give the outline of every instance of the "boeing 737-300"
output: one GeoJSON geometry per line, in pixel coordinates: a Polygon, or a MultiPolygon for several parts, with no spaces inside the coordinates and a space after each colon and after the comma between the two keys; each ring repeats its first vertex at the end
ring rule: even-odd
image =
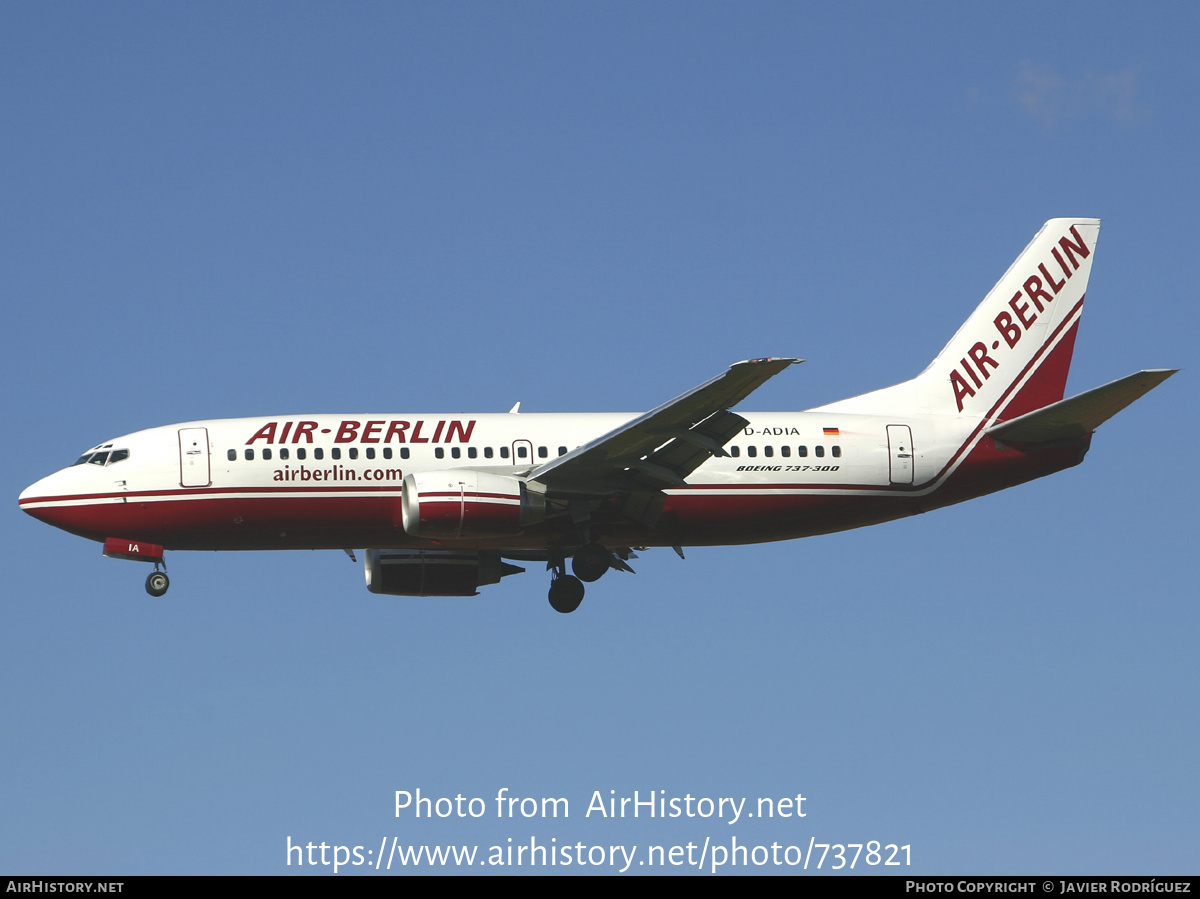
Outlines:
{"type": "Polygon", "coordinates": [[[467,596],[522,569],[512,562],[544,562],[551,573],[549,604],[562,613],[578,608],[585,586],[612,569],[628,571],[636,549],[741,544],[805,537],[874,524],[957,503],[1074,466],[1084,458],[1096,427],[1173,374],[1174,370],[1145,370],[1064,400],[1064,391],[1100,226],[1097,219],[1064,218],[1048,221],[930,365],[912,380],[806,411],[759,413],[730,411],[763,383],[801,359],[767,358],[738,362],[716,377],[644,414],[412,413],[283,416],[200,421],[151,428],[103,442],[82,454],[75,463],[34,483],[19,496],[20,508],[36,518],[104,545],[104,555],[154,563],[145,588],[156,597],[168,589],[165,550],[345,549],[365,548],[366,585],[373,593],[412,596],[467,596]]]}

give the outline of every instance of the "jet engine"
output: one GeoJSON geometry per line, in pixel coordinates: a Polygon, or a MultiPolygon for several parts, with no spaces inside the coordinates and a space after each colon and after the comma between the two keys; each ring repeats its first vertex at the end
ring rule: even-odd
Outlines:
{"type": "Polygon", "coordinates": [[[527,483],[516,478],[467,469],[452,469],[408,474],[403,480],[402,523],[404,531],[411,536],[442,538],[502,536],[521,533],[527,526],[543,522],[546,512],[545,496],[529,488],[527,483]]]}
{"type": "Polygon", "coordinates": [[[378,594],[416,596],[477,596],[477,587],[497,583],[505,576],[523,572],[523,568],[504,562],[496,552],[433,550],[382,550],[368,549],[365,555],[365,574],[368,591],[378,594]]]}

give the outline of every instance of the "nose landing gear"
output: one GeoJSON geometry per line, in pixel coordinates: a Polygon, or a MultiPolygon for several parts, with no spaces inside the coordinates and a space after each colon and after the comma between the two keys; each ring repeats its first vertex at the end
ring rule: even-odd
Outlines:
{"type": "Polygon", "coordinates": [[[145,587],[148,594],[154,597],[161,597],[168,591],[169,579],[166,573],[166,565],[163,546],[133,539],[109,537],[105,541],[103,555],[110,558],[154,562],[154,571],[146,578],[145,587]]]}
{"type": "Polygon", "coordinates": [[[154,561],[154,571],[148,575],[145,584],[145,589],[149,595],[156,598],[165,595],[169,587],[169,579],[165,569],[166,567],[165,560],[161,558],[154,561]],[[161,564],[163,570],[159,570],[161,564]]]}
{"type": "Polygon", "coordinates": [[[169,579],[166,573],[156,570],[146,577],[145,588],[149,595],[156,598],[165,595],[169,587],[169,579]]]}

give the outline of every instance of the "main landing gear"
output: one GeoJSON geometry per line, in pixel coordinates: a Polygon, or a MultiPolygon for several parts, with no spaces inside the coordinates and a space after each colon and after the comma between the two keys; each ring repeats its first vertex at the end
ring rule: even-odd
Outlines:
{"type": "Polygon", "coordinates": [[[551,583],[549,591],[549,602],[554,610],[561,613],[570,613],[579,607],[586,591],[580,578],[556,571],[551,583]]]}
{"type": "Polygon", "coordinates": [[[549,591],[549,601],[552,608],[561,613],[569,613],[578,608],[582,601],[585,591],[584,582],[594,582],[604,575],[613,565],[613,556],[609,549],[599,543],[585,543],[574,553],[571,565],[573,575],[566,574],[565,560],[561,558],[551,562],[550,566],[554,571],[549,591]]]}
{"type": "Polygon", "coordinates": [[[572,560],[572,571],[579,580],[586,582],[593,582],[597,580],[607,572],[611,564],[611,554],[607,548],[597,543],[583,544],[576,552],[572,560]]]}

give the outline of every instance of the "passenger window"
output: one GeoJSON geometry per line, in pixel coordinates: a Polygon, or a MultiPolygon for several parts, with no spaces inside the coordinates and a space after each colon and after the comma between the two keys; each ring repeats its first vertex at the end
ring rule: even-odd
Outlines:
{"type": "Polygon", "coordinates": [[[341,457],[341,451],[340,447],[331,448],[331,454],[330,452],[331,459],[335,460],[339,460],[341,457]]]}
{"type": "Polygon", "coordinates": [[[824,457],[825,449],[823,445],[819,445],[814,448],[815,455],[818,457],[824,457]]]}
{"type": "Polygon", "coordinates": [[[279,456],[281,460],[287,460],[289,457],[289,449],[285,447],[279,449],[279,456]]]}
{"type": "Polygon", "coordinates": [[[374,447],[368,447],[365,451],[366,458],[374,460],[376,455],[374,447]]]}
{"type": "Polygon", "coordinates": [[[473,447],[468,447],[467,452],[469,458],[473,459],[477,458],[478,454],[477,448],[472,446],[473,447]]]}
{"type": "Polygon", "coordinates": [[[264,448],[262,451],[262,456],[263,460],[271,460],[272,456],[272,450],[269,448],[264,448]]]}
{"type": "Polygon", "coordinates": [[[393,458],[393,449],[390,447],[385,447],[383,450],[383,458],[389,460],[393,458]]]}
{"type": "Polygon", "coordinates": [[[522,459],[526,458],[527,454],[526,446],[522,445],[517,447],[517,456],[522,459]]]}
{"type": "Polygon", "coordinates": [[[763,450],[764,456],[768,457],[772,457],[774,452],[772,446],[765,446],[763,450]]]}
{"type": "Polygon", "coordinates": [[[781,456],[786,458],[791,456],[791,447],[786,445],[781,447],[781,456]]]}
{"type": "Polygon", "coordinates": [[[509,449],[506,445],[499,448],[500,457],[505,459],[509,458],[509,449]]]}
{"type": "Polygon", "coordinates": [[[451,456],[456,459],[461,458],[461,449],[458,447],[453,447],[451,450],[451,456]]]}
{"type": "Polygon", "coordinates": [[[806,446],[799,446],[797,454],[800,457],[807,457],[808,451],[806,446]]]}
{"type": "Polygon", "coordinates": [[[443,459],[445,455],[444,448],[440,447],[435,449],[435,457],[438,459],[443,459]]]}
{"type": "Polygon", "coordinates": [[[248,461],[253,461],[255,457],[254,450],[251,448],[247,448],[244,452],[245,459],[248,461]]]}
{"type": "Polygon", "coordinates": [[[233,449],[229,449],[227,452],[227,457],[229,461],[237,461],[237,452],[233,449]]]}
{"type": "Polygon", "coordinates": [[[747,447],[747,456],[752,458],[757,456],[757,447],[752,445],[747,447]]]}
{"type": "Polygon", "coordinates": [[[296,453],[298,460],[306,460],[306,449],[302,447],[298,447],[296,453]]]}
{"type": "Polygon", "coordinates": [[[493,458],[493,448],[489,446],[484,448],[484,457],[488,459],[493,458]]]}
{"type": "Polygon", "coordinates": [[[740,454],[740,447],[735,445],[735,446],[728,447],[728,452],[729,456],[734,458],[738,458],[740,454]]]}
{"type": "Polygon", "coordinates": [[[841,458],[841,449],[840,445],[835,445],[831,448],[832,456],[836,458],[841,458]]]}
{"type": "Polygon", "coordinates": [[[558,446],[558,455],[561,456],[567,453],[567,446],[558,446]]]}
{"type": "Polygon", "coordinates": [[[400,451],[400,458],[406,460],[410,458],[410,450],[406,447],[402,447],[400,451]]]}
{"type": "Polygon", "coordinates": [[[538,446],[538,454],[539,458],[548,458],[548,448],[544,446],[538,446]]]}
{"type": "Polygon", "coordinates": [[[314,459],[318,460],[322,460],[324,457],[324,450],[320,447],[316,447],[313,451],[314,455],[314,459]]]}
{"type": "Polygon", "coordinates": [[[350,447],[348,450],[349,459],[354,460],[358,458],[358,447],[350,447]]]}

